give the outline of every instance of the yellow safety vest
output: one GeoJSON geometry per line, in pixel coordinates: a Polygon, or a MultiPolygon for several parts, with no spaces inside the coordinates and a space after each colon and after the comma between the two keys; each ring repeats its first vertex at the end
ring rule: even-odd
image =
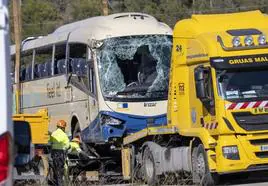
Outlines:
{"type": "Polygon", "coordinates": [[[50,141],[52,146],[52,149],[57,150],[68,150],[70,148],[70,144],[69,139],[65,132],[62,129],[58,128],[57,130],[52,133],[50,137],[50,141]]]}
{"type": "Polygon", "coordinates": [[[82,150],[77,142],[70,142],[71,152],[71,154],[79,154],[82,150]]]}

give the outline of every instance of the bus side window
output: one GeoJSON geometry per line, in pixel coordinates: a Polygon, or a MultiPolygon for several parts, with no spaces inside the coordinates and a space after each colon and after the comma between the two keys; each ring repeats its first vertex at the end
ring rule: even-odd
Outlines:
{"type": "Polygon", "coordinates": [[[52,74],[52,61],[48,60],[50,61],[48,61],[44,64],[45,66],[45,76],[51,76],[52,74]]]}
{"type": "Polygon", "coordinates": [[[52,46],[47,46],[36,50],[34,65],[34,78],[41,78],[49,76],[49,74],[46,67],[46,63],[51,63],[52,59],[52,53],[53,49],[52,46]]]}
{"type": "Polygon", "coordinates": [[[10,72],[12,84],[12,86],[15,82],[15,56],[11,56],[11,74],[10,72]]]}
{"type": "Polygon", "coordinates": [[[74,74],[75,73],[80,76],[85,76],[87,75],[87,71],[86,58],[87,45],[78,43],[72,43],[70,44],[69,45],[69,65],[70,66],[69,70],[72,70],[74,74]]]}
{"type": "Polygon", "coordinates": [[[22,67],[21,66],[20,73],[20,81],[25,81],[26,75],[26,68],[22,67]]]}
{"type": "Polygon", "coordinates": [[[81,80],[88,90],[89,88],[89,80],[88,76],[89,74],[89,70],[87,60],[87,45],[79,43],[70,43],[69,46],[69,61],[68,59],[69,65],[69,72],[72,71],[72,73],[77,75],[82,81],[81,80]]]}
{"type": "Polygon", "coordinates": [[[56,45],[55,50],[55,55],[53,67],[54,71],[54,75],[61,74],[67,73],[66,72],[66,67],[65,63],[66,57],[66,43],[64,43],[56,45]]]}
{"type": "Polygon", "coordinates": [[[56,70],[58,74],[64,74],[66,71],[65,59],[61,59],[57,61],[57,64],[56,69],[58,70],[56,70]]]}
{"type": "Polygon", "coordinates": [[[96,93],[96,88],[95,79],[95,75],[93,65],[91,64],[89,69],[89,73],[90,85],[90,92],[94,94],[96,93]]]}
{"type": "Polygon", "coordinates": [[[32,65],[27,65],[26,67],[25,80],[28,81],[32,79],[32,65]]]}
{"type": "Polygon", "coordinates": [[[21,59],[20,74],[20,81],[27,81],[31,80],[31,70],[32,72],[31,66],[33,58],[33,52],[31,51],[26,52],[22,53],[21,59]],[[27,72],[27,66],[28,68],[30,67],[27,72]]]}

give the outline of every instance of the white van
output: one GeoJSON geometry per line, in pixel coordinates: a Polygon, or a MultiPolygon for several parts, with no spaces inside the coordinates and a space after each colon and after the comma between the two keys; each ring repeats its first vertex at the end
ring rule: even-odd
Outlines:
{"type": "Polygon", "coordinates": [[[9,31],[7,1],[5,0],[0,0],[0,91],[0,114],[1,118],[0,131],[0,185],[12,185],[12,176],[11,171],[12,165],[11,160],[12,156],[11,151],[12,153],[12,147],[11,142],[13,134],[11,119],[12,102],[11,98],[12,92],[11,94],[10,69],[10,58],[9,53],[10,55],[9,46],[9,31]]]}

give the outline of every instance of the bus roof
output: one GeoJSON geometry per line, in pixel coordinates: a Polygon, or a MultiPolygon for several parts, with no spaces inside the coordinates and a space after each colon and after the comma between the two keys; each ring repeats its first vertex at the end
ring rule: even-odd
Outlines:
{"type": "MultiPolygon", "coordinates": [[[[153,17],[147,14],[141,13],[129,12],[131,13],[123,13],[113,14],[106,16],[101,16],[93,17],[72,23],[64,25],[58,28],[52,33],[46,36],[24,42],[22,46],[22,50],[28,50],[34,48],[42,47],[43,46],[66,41],[72,42],[89,43],[90,39],[100,40],[112,37],[117,37],[135,35],[148,35],[159,34],[172,35],[172,30],[169,26],[164,23],[158,21],[153,17]]],[[[14,54],[15,50],[11,48],[11,54],[14,54]]]]}

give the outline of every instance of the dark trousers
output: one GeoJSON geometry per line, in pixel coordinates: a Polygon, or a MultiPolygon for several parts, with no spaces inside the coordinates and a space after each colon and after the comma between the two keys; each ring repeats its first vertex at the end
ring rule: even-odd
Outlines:
{"type": "Polygon", "coordinates": [[[64,172],[64,166],[66,157],[65,155],[65,151],[63,150],[53,150],[51,151],[51,155],[53,162],[54,178],[53,182],[58,186],[63,186],[64,184],[63,180],[64,172]]]}

